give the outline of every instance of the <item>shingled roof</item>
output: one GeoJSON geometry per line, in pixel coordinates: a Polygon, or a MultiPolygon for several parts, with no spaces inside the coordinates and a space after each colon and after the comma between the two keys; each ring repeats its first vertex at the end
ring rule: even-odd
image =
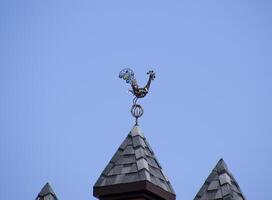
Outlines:
{"type": "Polygon", "coordinates": [[[206,180],[204,184],[194,199],[195,200],[245,200],[245,198],[242,193],[238,184],[231,173],[229,171],[226,164],[223,159],[220,159],[219,161],[206,180]]]}
{"type": "Polygon", "coordinates": [[[130,132],[110,161],[95,184],[94,187],[94,195],[96,196],[95,189],[107,186],[125,184],[146,181],[160,188],[171,195],[175,196],[175,193],[168,179],[164,173],[161,166],[155,156],[153,151],[147,141],[140,129],[138,125],[135,125],[130,132]]]}
{"type": "Polygon", "coordinates": [[[51,187],[49,183],[46,183],[42,189],[39,193],[36,199],[37,200],[42,200],[45,198],[43,197],[50,196],[54,198],[51,200],[56,200],[58,199],[56,195],[51,187]]]}

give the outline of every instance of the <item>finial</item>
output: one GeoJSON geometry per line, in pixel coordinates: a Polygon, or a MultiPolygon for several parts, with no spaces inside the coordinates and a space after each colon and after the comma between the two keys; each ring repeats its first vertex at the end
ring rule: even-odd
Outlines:
{"type": "Polygon", "coordinates": [[[119,74],[119,78],[121,78],[126,81],[126,83],[130,84],[132,88],[131,90],[128,90],[135,96],[133,100],[133,104],[131,109],[131,113],[134,118],[135,116],[136,122],[135,124],[138,125],[138,118],[140,118],[143,114],[143,107],[142,109],[141,105],[137,104],[137,100],[146,96],[149,91],[150,85],[151,85],[151,81],[155,79],[155,72],[152,70],[148,71],[147,74],[149,77],[147,84],[142,88],[138,86],[133,70],[129,68],[124,68],[126,69],[121,70],[119,74]]]}

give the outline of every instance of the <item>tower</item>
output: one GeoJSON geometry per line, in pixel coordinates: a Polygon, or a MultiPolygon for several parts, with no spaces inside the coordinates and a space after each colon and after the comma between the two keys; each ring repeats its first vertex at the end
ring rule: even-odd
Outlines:
{"type": "Polygon", "coordinates": [[[134,116],[136,120],[135,124],[110,161],[98,179],[93,188],[93,195],[101,200],[175,200],[175,193],[169,181],[150,146],[142,132],[138,124],[138,118],[142,116],[143,110],[141,106],[137,102],[138,98],[143,98],[148,93],[151,82],[155,78],[155,74],[152,70],[148,72],[149,78],[148,82],[145,87],[141,88],[138,85],[134,76],[134,72],[130,69],[125,69],[120,72],[119,77],[124,79],[126,82],[131,84],[132,88],[131,92],[135,96],[131,110],[132,115],[134,116]]]}
{"type": "Polygon", "coordinates": [[[56,195],[51,187],[49,183],[46,183],[42,189],[39,193],[35,200],[58,200],[57,196],[56,195]]]}
{"type": "Polygon", "coordinates": [[[220,159],[217,164],[212,171],[199,191],[194,199],[195,200],[246,200],[238,184],[233,176],[228,169],[227,165],[226,164],[223,159],[220,159]]]}

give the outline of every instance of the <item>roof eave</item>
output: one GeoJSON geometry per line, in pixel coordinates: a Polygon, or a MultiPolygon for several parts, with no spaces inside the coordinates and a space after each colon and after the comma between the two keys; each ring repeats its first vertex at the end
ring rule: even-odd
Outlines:
{"type": "Polygon", "coordinates": [[[98,198],[101,199],[113,199],[111,200],[120,199],[126,199],[129,197],[137,197],[141,196],[146,197],[149,199],[168,200],[174,200],[176,199],[176,195],[172,193],[168,192],[148,181],[145,180],[143,181],[128,183],[119,184],[104,186],[94,186],[93,189],[93,195],[98,198]]]}

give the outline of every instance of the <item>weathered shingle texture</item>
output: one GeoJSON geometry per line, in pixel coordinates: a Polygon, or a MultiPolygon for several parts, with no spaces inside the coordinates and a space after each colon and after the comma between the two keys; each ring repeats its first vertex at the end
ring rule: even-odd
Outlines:
{"type": "Polygon", "coordinates": [[[168,192],[175,194],[173,189],[168,179],[164,173],[159,163],[154,154],[154,153],[140,129],[139,126],[135,125],[112,158],[109,163],[106,167],[97,181],[94,187],[99,187],[112,185],[119,184],[136,182],[143,181],[148,181],[168,192]]]}
{"type": "Polygon", "coordinates": [[[229,171],[226,164],[223,159],[220,159],[216,166],[206,180],[204,184],[194,199],[195,200],[245,200],[245,198],[242,193],[238,184],[232,175],[229,171]]]}

